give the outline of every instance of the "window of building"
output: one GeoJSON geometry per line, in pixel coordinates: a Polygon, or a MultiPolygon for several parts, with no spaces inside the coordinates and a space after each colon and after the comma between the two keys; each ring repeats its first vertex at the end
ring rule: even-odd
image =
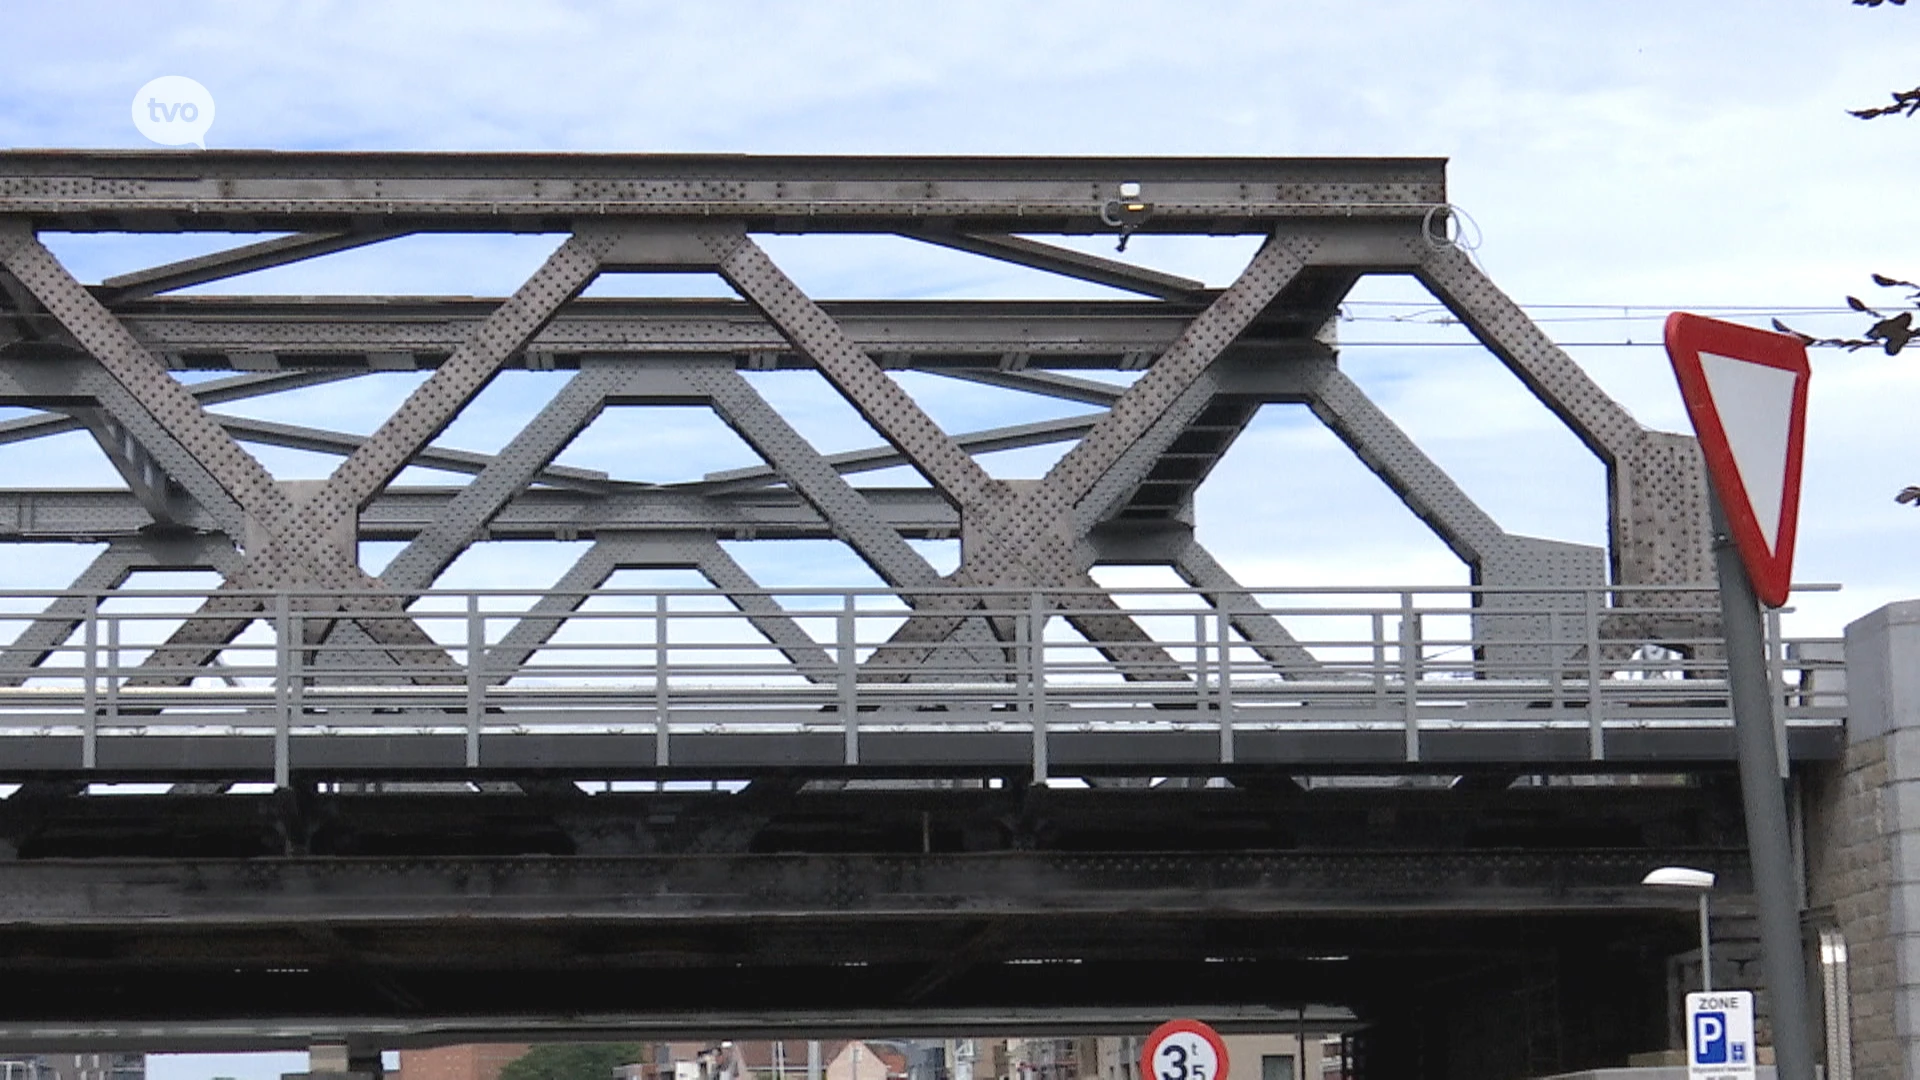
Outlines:
{"type": "Polygon", "coordinates": [[[1261,1060],[1261,1080],[1295,1080],[1295,1059],[1293,1055],[1262,1055],[1261,1060]]]}

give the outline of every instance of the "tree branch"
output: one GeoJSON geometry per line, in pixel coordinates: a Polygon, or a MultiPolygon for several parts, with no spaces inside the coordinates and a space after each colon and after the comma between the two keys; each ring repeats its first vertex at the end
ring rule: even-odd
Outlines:
{"type": "Polygon", "coordinates": [[[1848,110],[1849,115],[1862,119],[1871,119],[1892,115],[1905,115],[1910,117],[1920,112],[1920,86],[1910,90],[1892,92],[1890,96],[1893,103],[1885,106],[1848,110]]]}

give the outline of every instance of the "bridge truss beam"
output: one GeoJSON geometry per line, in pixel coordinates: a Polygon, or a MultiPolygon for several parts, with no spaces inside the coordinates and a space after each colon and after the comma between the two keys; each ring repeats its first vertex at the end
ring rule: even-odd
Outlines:
{"type": "MultiPolygon", "coordinates": [[[[1234,635],[1281,679],[1328,678],[1327,667],[1194,539],[1193,494],[1263,404],[1305,404],[1474,569],[1476,647],[1491,664],[1598,664],[1559,632],[1574,591],[1608,583],[1683,587],[1707,580],[1703,485],[1690,439],[1644,429],[1611,400],[1460,252],[1434,237],[1446,210],[1443,165],[1435,160],[1040,160],[237,154],[209,157],[0,153],[0,402],[48,409],[0,427],[10,443],[85,428],[128,482],[128,493],[0,491],[0,537],[113,542],[76,588],[118,585],[137,536],[189,535],[226,585],[176,629],[130,686],[179,682],[272,613],[268,596],[303,591],[304,645],[353,643],[425,686],[460,682],[464,652],[432,637],[406,609],[477,539],[592,539],[595,545],[494,658],[533,655],[618,566],[697,567],[812,682],[824,678],[825,646],[779,609],[718,542],[827,537],[847,544],[913,611],[861,665],[865,680],[909,679],[957,664],[1001,670],[1024,620],[988,615],[992,591],[1029,590],[1133,683],[1189,678],[1145,621],[1098,591],[1090,572],[1103,562],[1168,565],[1215,603],[1234,635]],[[1606,551],[1507,533],[1340,371],[1332,326],[1338,303],[1362,275],[1407,273],[1423,283],[1607,464],[1613,517],[1606,551]],[[554,253],[505,301],[432,298],[286,300],[169,294],[181,288],[425,232],[555,233],[554,253]],[[809,231],[900,236],[1156,298],[1073,302],[816,302],[755,237],[809,231]],[[607,406],[669,403],[712,408],[766,463],[666,485],[553,463],[607,406]],[[392,416],[366,436],[218,413],[211,406],[381,371],[428,373],[392,416]],[[292,234],[82,285],[39,238],[51,231],[240,231],[285,229],[292,234]],[[1056,238],[1134,232],[1259,236],[1258,253],[1227,289],[1082,251],[1056,238]],[[1088,405],[1081,415],[952,434],[892,373],[915,370],[1088,405]],[[434,445],[449,423],[504,369],[573,373],[528,426],[490,455],[434,445]],[[819,372],[885,443],[823,455],[758,391],[751,373],[788,368],[819,372]],[[580,293],[606,272],[711,273],[734,287],[741,301],[579,300],[580,293]],[[338,467],[320,483],[279,483],[243,446],[251,442],[338,455],[338,467]],[[1038,481],[993,476],[979,455],[1051,443],[1066,450],[1038,481]],[[905,464],[929,481],[925,489],[855,488],[847,476],[905,464]],[[426,490],[393,482],[410,465],[473,476],[461,489],[426,490]],[[358,566],[361,539],[401,539],[407,545],[376,578],[358,566]],[[957,537],[958,568],[941,573],[910,541],[957,537]],[[187,383],[178,370],[236,372],[187,383]]],[[[22,631],[8,658],[45,658],[77,601],[62,598],[22,631]]],[[[1679,614],[1660,627],[1670,635],[1701,628],[1679,614]]]]}

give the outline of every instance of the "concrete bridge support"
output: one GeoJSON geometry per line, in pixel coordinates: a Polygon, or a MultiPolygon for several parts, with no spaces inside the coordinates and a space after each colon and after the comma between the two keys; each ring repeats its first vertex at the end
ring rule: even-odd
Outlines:
{"type": "Polygon", "coordinates": [[[1845,938],[1854,1072],[1860,1080],[1920,1076],[1920,600],[1887,605],[1846,627],[1846,675],[1850,697],[1847,748],[1843,760],[1816,769],[1806,781],[1809,941],[1817,928],[1837,928],[1845,938]]]}

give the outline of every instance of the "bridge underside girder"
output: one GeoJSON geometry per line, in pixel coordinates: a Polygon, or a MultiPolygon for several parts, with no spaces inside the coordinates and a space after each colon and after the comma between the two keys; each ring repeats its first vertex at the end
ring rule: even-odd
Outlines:
{"type": "Polygon", "coordinates": [[[1663,979],[1663,958],[1688,940],[1687,906],[1637,884],[1649,855],[1722,871],[1730,908],[1746,887],[1736,795],[1727,782],[1658,787],[1326,789],[1279,776],[1265,789],[1052,791],[1038,788],[827,790],[765,780],[738,792],[588,793],[531,781],[502,792],[79,795],[31,788],[0,807],[0,836],[21,857],[6,872],[0,954],[11,972],[0,1045],[85,1022],[127,1044],[209,1046],[211,1017],[302,1016],[322,1029],[383,1015],[384,1046],[444,1041],[460,1029],[551,1031],[553,1015],[638,1033],[888,1024],[923,1034],[978,1018],[1104,1016],[1107,1026],[1159,1007],[1231,1018],[1304,1008],[1327,1031],[1396,1015],[1461,974],[1533,969],[1605,960],[1615,989],[1663,979]]]}
{"type": "MultiPolygon", "coordinates": [[[[846,764],[844,725],[828,722],[808,731],[771,732],[753,711],[714,716],[670,736],[672,760],[661,766],[653,732],[542,734],[539,725],[570,726],[579,716],[559,710],[516,715],[519,729],[479,735],[477,764],[467,754],[471,740],[453,724],[428,733],[393,728],[391,715],[338,714],[329,719],[343,727],[293,735],[284,757],[292,771],[338,780],[508,779],[533,770],[559,777],[587,779],[742,778],[793,772],[811,776],[934,779],[1031,773],[1033,738],[1026,730],[998,730],[998,723],[927,724],[924,713],[862,713],[857,765],[846,764]],[[872,731],[867,725],[893,723],[919,730],[872,731]],[[380,727],[378,733],[353,734],[350,727],[380,727]]],[[[1160,722],[1153,731],[1065,731],[1047,735],[1050,770],[1057,775],[1082,777],[1221,776],[1233,778],[1300,769],[1332,774],[1408,771],[1405,729],[1395,721],[1312,723],[1290,716],[1261,730],[1236,727],[1234,764],[1221,764],[1218,721],[1160,722]]],[[[1522,713],[1496,712],[1479,729],[1422,731],[1420,771],[1693,769],[1724,766],[1735,753],[1733,731],[1691,724],[1665,730],[1624,720],[1606,730],[1607,762],[1596,766],[1584,720],[1568,716],[1547,727],[1522,713]]],[[[276,750],[271,738],[250,734],[103,735],[89,764],[83,734],[7,735],[0,782],[59,777],[128,782],[259,782],[276,776],[276,750]]],[[[1840,734],[1825,727],[1791,729],[1787,748],[1795,761],[1834,760],[1842,750],[1840,734]]],[[[625,718],[629,728],[651,727],[652,712],[600,711],[601,723],[625,718]]],[[[236,719],[229,713],[173,716],[174,724],[220,726],[236,719]]]]}

